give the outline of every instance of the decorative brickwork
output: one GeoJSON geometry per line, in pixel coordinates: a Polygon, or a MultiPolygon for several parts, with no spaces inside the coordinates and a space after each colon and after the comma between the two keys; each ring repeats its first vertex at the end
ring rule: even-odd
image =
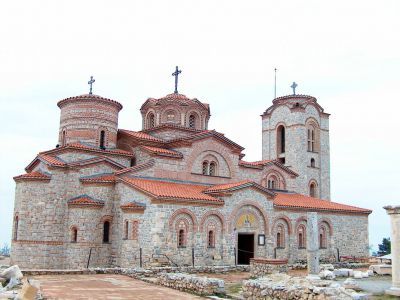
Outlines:
{"type": "Polygon", "coordinates": [[[122,107],[117,101],[94,95],[84,95],[65,99],[57,103],[61,110],[59,133],[59,147],[38,154],[26,169],[26,174],[14,177],[16,184],[13,235],[11,254],[12,262],[24,268],[51,269],[82,269],[88,267],[144,267],[168,265],[189,266],[234,266],[236,261],[248,263],[253,256],[268,261],[274,257],[293,263],[306,257],[306,214],[310,211],[318,211],[321,259],[334,259],[338,248],[342,256],[365,257],[368,253],[368,220],[369,210],[308,196],[310,192],[310,179],[315,185],[315,195],[326,199],[330,198],[329,167],[329,131],[328,116],[313,97],[300,95],[277,98],[263,116],[263,160],[252,162],[244,161],[244,148],[215,130],[207,130],[210,111],[209,105],[180,94],[172,94],[158,99],[150,98],[142,105],[143,131],[118,129],[118,114],[122,107]]]}

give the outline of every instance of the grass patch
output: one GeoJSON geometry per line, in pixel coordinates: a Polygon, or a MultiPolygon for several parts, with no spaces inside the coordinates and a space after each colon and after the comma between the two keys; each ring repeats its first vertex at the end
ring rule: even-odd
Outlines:
{"type": "Polygon", "coordinates": [[[237,283],[235,284],[231,284],[227,286],[226,285],[227,293],[230,294],[238,294],[242,289],[242,285],[241,283],[237,283]]]}

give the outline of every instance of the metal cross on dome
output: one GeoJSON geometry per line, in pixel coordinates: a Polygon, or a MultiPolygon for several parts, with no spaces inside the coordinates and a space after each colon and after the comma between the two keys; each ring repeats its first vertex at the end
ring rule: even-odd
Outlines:
{"type": "Polygon", "coordinates": [[[92,75],[89,82],[88,80],[88,84],[90,85],[90,89],[89,93],[91,96],[92,92],[92,86],[95,81],[95,80],[92,75]]]}
{"type": "Polygon", "coordinates": [[[182,71],[178,69],[178,66],[176,66],[176,69],[174,73],[172,73],[172,76],[175,76],[175,89],[174,93],[177,94],[178,94],[177,85],[178,87],[178,76],[182,71]]]}
{"type": "Polygon", "coordinates": [[[295,90],[298,85],[294,82],[293,82],[291,86],[291,87],[293,90],[293,95],[297,94],[296,93],[295,90]]]}

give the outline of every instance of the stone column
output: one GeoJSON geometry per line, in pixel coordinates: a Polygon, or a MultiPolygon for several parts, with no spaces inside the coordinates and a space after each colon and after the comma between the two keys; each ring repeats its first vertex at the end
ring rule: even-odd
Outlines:
{"type": "Polygon", "coordinates": [[[316,212],[308,212],[307,215],[307,263],[309,278],[313,278],[317,277],[320,270],[319,265],[319,250],[318,227],[318,217],[316,212]]]}
{"type": "Polygon", "coordinates": [[[396,296],[400,296],[400,206],[385,206],[384,208],[390,217],[391,221],[391,244],[392,266],[392,287],[385,293],[396,296]]]}

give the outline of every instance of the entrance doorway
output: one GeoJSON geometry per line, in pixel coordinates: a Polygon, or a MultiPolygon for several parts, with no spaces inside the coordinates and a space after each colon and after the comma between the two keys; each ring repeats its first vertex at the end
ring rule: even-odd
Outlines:
{"type": "Polygon", "coordinates": [[[250,259],[254,257],[254,234],[240,234],[239,232],[238,237],[238,243],[237,247],[238,257],[238,262],[236,262],[240,265],[249,265],[250,263],[250,259]]]}

